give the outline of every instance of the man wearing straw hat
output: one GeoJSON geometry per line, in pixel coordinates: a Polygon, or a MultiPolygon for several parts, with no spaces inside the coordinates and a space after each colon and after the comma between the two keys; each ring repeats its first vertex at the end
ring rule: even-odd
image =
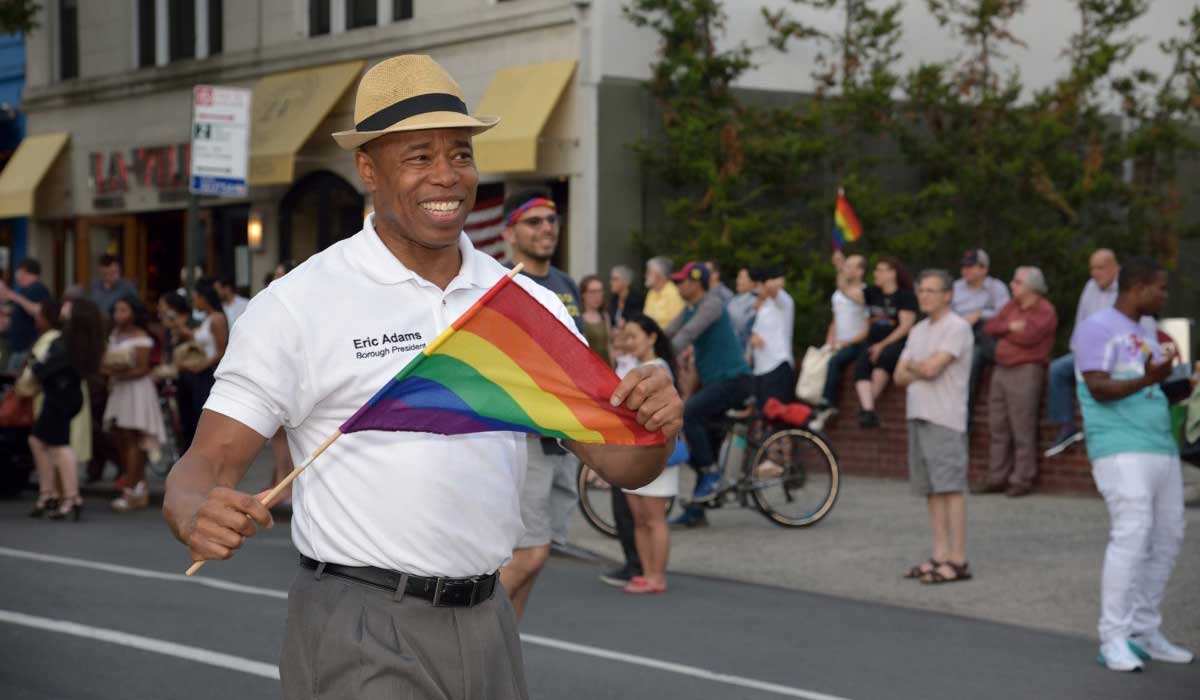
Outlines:
{"type": "MultiPolygon", "coordinates": [[[[498,118],[469,116],[457,83],[428,56],[401,56],[380,62],[363,76],[356,95],[355,129],[333,134],[340,147],[353,151],[358,172],[376,207],[360,232],[316,255],[254,297],[233,332],[192,445],[170,473],[163,514],[194,560],[227,559],[260,527],[271,527],[271,514],[255,496],[234,490],[267,439],[284,426],[295,460],[329,446],[294,483],[292,533],[302,566],[290,589],[287,628],[280,668],[285,697],[527,698],[521,655],[512,609],[495,573],[508,559],[522,532],[519,498],[525,463],[525,436],[507,431],[450,436],[402,432],[354,432],[330,445],[328,437],[392,375],[508,272],[488,255],[475,251],[461,229],[474,204],[477,179],[470,138],[496,124],[498,118]]],[[[664,447],[564,444],[617,485],[637,488],[660,474],[682,422],[682,404],[664,371],[631,372],[615,391],[612,400],[638,411],[639,423],[668,437],[664,447]]],[[[575,328],[558,297],[520,275],[515,280],[570,328],[575,328]]]]}

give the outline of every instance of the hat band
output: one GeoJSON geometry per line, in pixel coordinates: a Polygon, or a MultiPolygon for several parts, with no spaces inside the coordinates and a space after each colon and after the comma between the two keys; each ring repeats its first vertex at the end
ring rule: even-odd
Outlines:
{"type": "Polygon", "coordinates": [[[467,115],[468,111],[463,100],[456,95],[445,93],[427,93],[402,100],[378,111],[356,124],[356,131],[361,132],[379,131],[401,121],[421,114],[433,112],[454,112],[467,115]]]}

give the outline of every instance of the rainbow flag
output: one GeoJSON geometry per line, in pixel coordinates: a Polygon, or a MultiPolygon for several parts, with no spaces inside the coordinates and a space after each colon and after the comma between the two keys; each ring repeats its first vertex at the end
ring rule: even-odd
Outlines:
{"type": "Polygon", "coordinates": [[[858,241],[862,235],[862,226],[841,189],[839,189],[838,197],[835,209],[834,218],[833,245],[836,250],[841,250],[846,243],[858,241]]]}
{"type": "Polygon", "coordinates": [[[615,373],[557,318],[510,277],[504,277],[339,428],[342,433],[367,430],[412,431],[449,435],[493,431],[516,431],[581,442],[628,445],[664,445],[665,439],[661,432],[648,432],[637,423],[635,412],[623,407],[611,407],[609,400],[619,381],[615,373]]]}

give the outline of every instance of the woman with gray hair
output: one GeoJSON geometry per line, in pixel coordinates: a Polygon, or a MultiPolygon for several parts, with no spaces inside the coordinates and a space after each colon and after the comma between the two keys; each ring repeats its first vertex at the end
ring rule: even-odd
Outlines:
{"type": "Polygon", "coordinates": [[[1058,320],[1054,307],[1044,296],[1047,287],[1044,275],[1038,267],[1023,266],[1018,268],[1010,285],[1012,299],[985,325],[985,333],[996,338],[995,365],[991,378],[989,394],[990,457],[988,479],[979,491],[983,493],[1005,492],[1010,498],[1031,494],[1037,471],[1038,410],[1048,360],[1054,344],[1058,320]]]}
{"type": "Polygon", "coordinates": [[[633,269],[626,265],[620,264],[611,268],[609,282],[610,294],[608,302],[608,315],[611,323],[614,328],[622,327],[626,318],[633,315],[640,315],[644,302],[644,297],[633,288],[634,274],[633,269]]]}

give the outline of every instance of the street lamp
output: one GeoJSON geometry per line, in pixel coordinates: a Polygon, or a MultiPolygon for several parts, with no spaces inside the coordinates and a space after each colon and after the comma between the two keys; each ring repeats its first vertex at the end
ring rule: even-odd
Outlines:
{"type": "Polygon", "coordinates": [[[247,244],[251,251],[258,252],[262,250],[263,246],[263,224],[261,211],[257,209],[252,209],[249,215],[247,223],[247,244]]]}

